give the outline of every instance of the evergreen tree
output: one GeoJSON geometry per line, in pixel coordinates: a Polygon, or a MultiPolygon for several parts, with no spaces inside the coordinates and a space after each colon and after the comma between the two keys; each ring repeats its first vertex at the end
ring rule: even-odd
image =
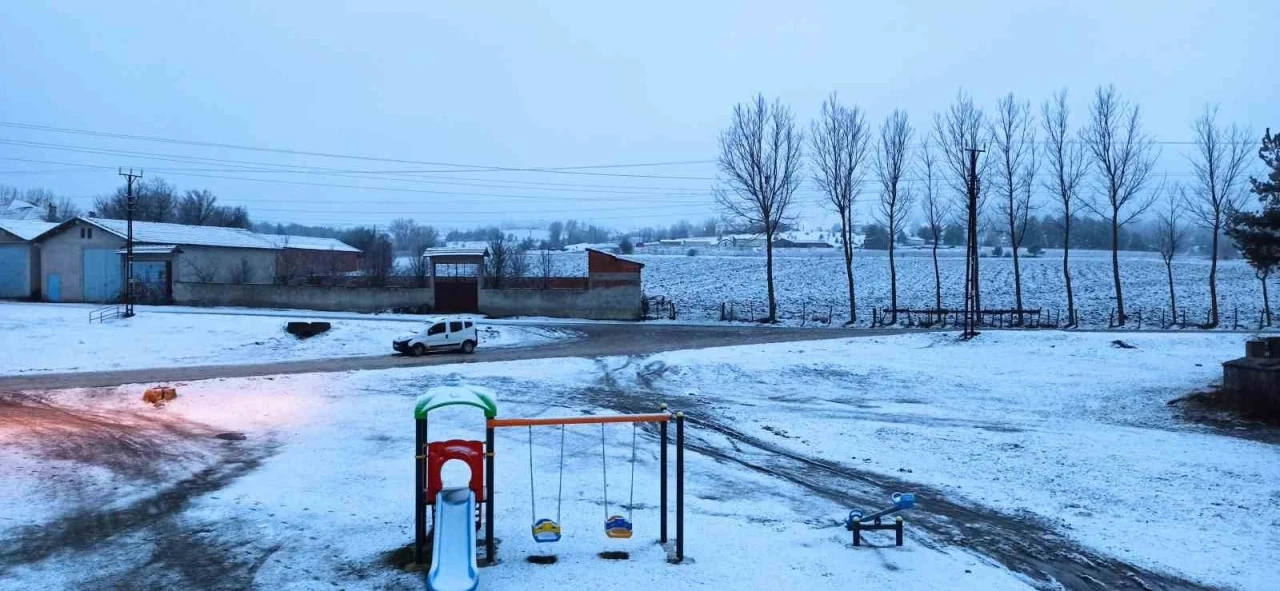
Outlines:
{"type": "Polygon", "coordinates": [[[1267,280],[1270,273],[1280,268],[1280,136],[1273,136],[1268,129],[1264,135],[1259,153],[1259,157],[1269,169],[1267,177],[1263,180],[1251,179],[1252,191],[1260,201],[1261,210],[1257,212],[1238,212],[1231,217],[1227,231],[1229,236],[1234,240],[1262,283],[1262,290],[1264,317],[1267,325],[1272,325],[1271,311],[1268,297],[1267,280]]]}

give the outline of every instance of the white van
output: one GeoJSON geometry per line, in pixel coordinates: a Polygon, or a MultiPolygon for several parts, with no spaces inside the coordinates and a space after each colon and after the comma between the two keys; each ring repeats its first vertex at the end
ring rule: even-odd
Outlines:
{"type": "Polygon", "coordinates": [[[422,355],[430,351],[447,350],[461,351],[468,354],[473,353],[479,342],[478,332],[472,320],[437,318],[428,320],[426,327],[417,333],[403,336],[393,341],[393,350],[408,355],[422,355]]]}

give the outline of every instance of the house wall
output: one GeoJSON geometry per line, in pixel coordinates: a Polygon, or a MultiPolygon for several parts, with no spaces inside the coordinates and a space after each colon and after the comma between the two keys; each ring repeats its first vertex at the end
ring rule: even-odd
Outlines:
{"type": "Polygon", "coordinates": [[[482,289],[480,293],[479,312],[495,317],[510,316],[541,316],[567,318],[581,318],[601,320],[638,320],[642,318],[642,292],[639,285],[583,290],[545,290],[511,289],[498,290],[482,289]]]}
{"type": "Polygon", "coordinates": [[[249,276],[244,283],[262,284],[275,282],[276,256],[281,252],[276,250],[195,246],[180,246],[180,252],[174,255],[174,272],[176,282],[211,283],[235,283],[242,264],[242,259],[248,262],[249,276]]]}
{"type": "Polygon", "coordinates": [[[280,254],[277,264],[277,271],[282,275],[288,276],[281,278],[290,280],[304,278],[310,276],[327,276],[354,272],[358,270],[359,252],[298,249],[285,248],[280,254]]]}
{"type": "MultiPolygon", "coordinates": [[[[83,302],[83,251],[88,248],[97,249],[118,249],[125,245],[124,239],[82,222],[76,222],[60,232],[42,240],[38,248],[40,283],[43,289],[42,298],[48,299],[48,276],[55,274],[60,276],[60,302],[83,302]],[[80,228],[93,228],[92,238],[80,238],[80,228]]],[[[124,268],[121,262],[121,274],[124,268]]]]}
{"type": "Polygon", "coordinates": [[[217,283],[176,282],[173,286],[173,299],[175,304],[201,306],[230,306],[292,308],[332,311],[377,312],[397,308],[414,308],[434,306],[434,291],[430,288],[376,288],[301,286],[217,283]]]}

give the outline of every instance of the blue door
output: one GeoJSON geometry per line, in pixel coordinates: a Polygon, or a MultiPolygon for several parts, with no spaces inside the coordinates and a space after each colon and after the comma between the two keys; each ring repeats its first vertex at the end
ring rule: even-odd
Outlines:
{"type": "Polygon", "coordinates": [[[45,286],[45,292],[47,300],[51,302],[61,302],[61,278],[60,274],[50,274],[46,277],[45,286]]]}
{"type": "Polygon", "coordinates": [[[120,256],[116,253],[116,249],[84,249],[83,254],[83,273],[82,277],[83,300],[93,302],[114,302],[120,298],[122,283],[122,272],[120,256]]]}
{"type": "Polygon", "coordinates": [[[28,245],[23,244],[14,245],[0,245],[0,298],[25,298],[31,296],[29,277],[30,262],[28,245]]]}
{"type": "Polygon", "coordinates": [[[135,301],[154,304],[160,304],[169,303],[169,263],[165,261],[134,261],[133,266],[133,278],[136,290],[135,301]]]}

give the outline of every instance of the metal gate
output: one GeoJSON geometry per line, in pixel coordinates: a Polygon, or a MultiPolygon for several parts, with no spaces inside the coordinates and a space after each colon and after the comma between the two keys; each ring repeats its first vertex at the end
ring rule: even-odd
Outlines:
{"type": "Polygon", "coordinates": [[[122,284],[122,269],[121,256],[117,253],[115,247],[110,249],[84,249],[83,254],[82,278],[83,300],[91,302],[113,302],[120,299],[122,284]]]}
{"type": "Polygon", "coordinates": [[[26,298],[31,295],[30,284],[30,268],[29,247],[23,243],[15,245],[0,245],[0,298],[26,298]]]}
{"type": "Polygon", "coordinates": [[[134,261],[133,266],[133,277],[136,301],[149,304],[166,304],[171,302],[170,261],[134,261]]]}
{"type": "Polygon", "coordinates": [[[479,283],[476,277],[464,277],[438,277],[434,278],[435,306],[435,311],[445,313],[473,313],[478,312],[479,283]]]}

